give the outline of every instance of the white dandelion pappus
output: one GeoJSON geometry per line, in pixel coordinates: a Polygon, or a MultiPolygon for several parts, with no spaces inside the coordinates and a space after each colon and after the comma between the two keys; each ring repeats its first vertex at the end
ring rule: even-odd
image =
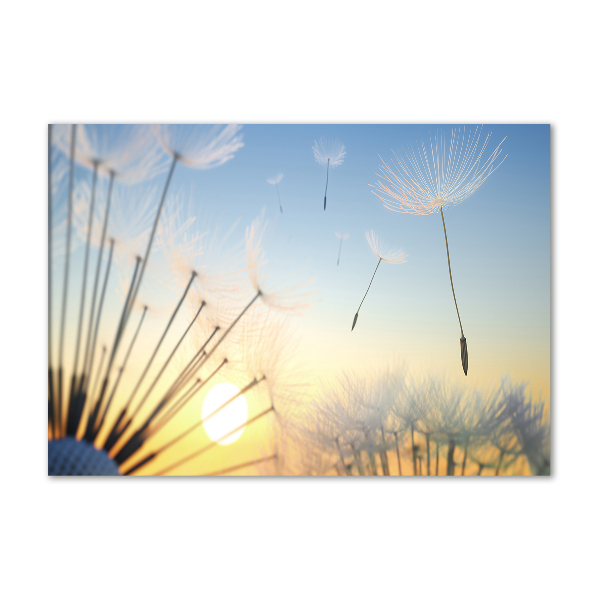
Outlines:
{"type": "Polygon", "coordinates": [[[375,275],[379,266],[382,261],[392,264],[398,264],[406,262],[407,254],[402,251],[402,249],[397,250],[393,250],[380,240],[378,236],[371,230],[370,232],[366,232],[365,235],[368,243],[372,250],[379,259],[370,283],[364,296],[355,315],[351,331],[354,329],[357,321],[359,312],[362,305],[370,288],[375,275]]]}
{"type": "Polygon", "coordinates": [[[481,130],[478,126],[473,133],[464,127],[451,132],[449,142],[440,131],[430,140],[429,149],[423,143],[417,150],[410,148],[401,156],[395,153],[390,167],[384,161],[380,168],[381,173],[377,175],[380,179],[376,185],[370,185],[374,194],[382,200],[387,208],[393,211],[424,215],[459,204],[474,193],[483,183],[505,160],[506,155],[497,163],[502,154],[501,146],[505,137],[484,162],[483,156],[492,133],[488,134],[480,147],[481,130]]]}
{"type": "Polygon", "coordinates": [[[235,152],[244,146],[241,135],[237,135],[241,129],[241,125],[231,124],[227,125],[155,125],[153,128],[159,142],[166,152],[187,166],[198,169],[211,169],[222,165],[233,158],[235,152]]]}
{"type": "MultiPolygon", "coordinates": [[[[113,176],[124,183],[131,184],[152,179],[167,169],[168,165],[167,158],[158,143],[150,125],[97,125],[83,124],[77,126],[77,132],[74,158],[77,163],[89,169],[96,170],[99,176],[113,176]]],[[[55,144],[67,157],[70,153],[70,125],[55,125],[53,135],[55,144]]]]}
{"type": "Polygon", "coordinates": [[[506,159],[506,155],[498,162],[502,154],[501,146],[506,136],[485,160],[484,156],[491,134],[490,132],[482,142],[482,128],[477,126],[474,132],[463,127],[451,131],[449,140],[439,131],[430,140],[428,149],[423,142],[420,148],[406,150],[404,156],[394,154],[397,163],[389,167],[384,161],[380,169],[379,180],[376,185],[371,185],[373,193],[383,201],[385,207],[392,211],[423,215],[439,211],[442,218],[446,244],[450,281],[461,332],[460,344],[462,368],[466,377],[468,369],[468,354],[466,338],[463,330],[454,290],[450,262],[447,236],[443,211],[460,203],[473,194],[483,183],[506,159]]]}
{"type": "Polygon", "coordinates": [[[267,179],[267,183],[272,184],[270,185],[275,185],[278,197],[279,202],[280,212],[283,213],[280,196],[278,188],[278,183],[281,182],[282,178],[283,178],[283,174],[278,174],[277,176],[273,178],[267,179]]]}
{"type": "Polygon", "coordinates": [[[326,198],[328,183],[328,177],[329,167],[333,168],[342,164],[346,154],[345,147],[338,139],[326,139],[320,138],[319,141],[315,141],[313,148],[313,151],[316,162],[321,165],[327,167],[327,176],[324,200],[324,211],[326,208],[326,198]]]}
{"type": "Polygon", "coordinates": [[[391,264],[406,262],[407,254],[401,249],[396,250],[390,249],[386,243],[380,240],[378,235],[377,235],[371,230],[370,232],[366,232],[365,236],[369,245],[374,253],[379,259],[391,264]]]}
{"type": "Polygon", "coordinates": [[[349,238],[349,234],[340,234],[340,233],[336,231],[335,236],[340,240],[339,253],[338,252],[337,266],[339,266],[339,263],[341,255],[342,243],[344,240],[349,238]]]}

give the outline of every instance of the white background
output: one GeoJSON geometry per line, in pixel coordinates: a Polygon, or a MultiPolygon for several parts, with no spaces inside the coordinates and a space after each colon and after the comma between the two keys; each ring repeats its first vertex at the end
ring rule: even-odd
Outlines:
{"type": "Polygon", "coordinates": [[[598,20],[587,2],[341,2],[224,2],[120,2],[89,3],[57,1],[4,4],[2,22],[2,110],[0,222],[2,377],[1,409],[3,595],[8,598],[237,598],[582,598],[597,595],[598,491],[598,239],[600,235],[598,179],[598,20]],[[552,478],[418,479],[227,479],[64,480],[47,478],[46,421],[46,179],[48,122],[417,122],[552,123],[553,309],[553,474],[552,478]]]}

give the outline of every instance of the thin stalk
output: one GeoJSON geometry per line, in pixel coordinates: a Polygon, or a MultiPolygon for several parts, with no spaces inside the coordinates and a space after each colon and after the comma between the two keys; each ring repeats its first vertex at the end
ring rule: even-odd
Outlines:
{"type": "Polygon", "coordinates": [[[97,178],[99,162],[94,161],[94,166],[90,202],[88,224],[88,232],[86,242],[86,248],[84,262],[83,277],[81,295],[79,320],[74,364],[73,371],[73,375],[75,375],[79,361],[79,353],[81,341],[83,319],[87,287],[87,275],[92,232],[97,178]]]}
{"type": "Polygon", "coordinates": [[[416,461],[415,447],[416,449],[414,438],[414,423],[411,422],[411,446],[412,450],[413,470],[413,475],[416,475],[416,468],[417,470],[416,461]]]}
{"type": "Polygon", "coordinates": [[[71,240],[72,210],[73,181],[74,175],[74,161],[76,134],[76,127],[75,123],[72,127],[70,157],[69,187],[68,196],[67,239],[66,242],[65,271],[63,285],[63,294],[61,316],[59,347],[58,388],[58,400],[57,421],[58,419],[57,438],[62,432],[62,391],[64,342],[68,287],[71,240]]]}
{"type": "Polygon", "coordinates": [[[387,453],[386,446],[384,429],[382,424],[381,430],[382,436],[382,443],[384,449],[382,453],[382,465],[384,476],[389,476],[390,474],[387,453]]]}
{"type": "Polygon", "coordinates": [[[104,278],[95,324],[91,341],[89,362],[86,369],[87,375],[83,375],[82,378],[80,388],[83,391],[79,392],[87,397],[87,390],[93,367],[95,354],[97,343],[100,322],[111,268],[114,250],[114,239],[110,239],[109,255],[107,261],[107,265],[104,278]]]}
{"type": "Polygon", "coordinates": [[[252,382],[245,387],[208,415],[202,419],[201,424],[206,422],[243,394],[247,392],[254,387],[259,383],[266,379],[266,376],[263,375],[263,377],[259,379],[254,378],[252,382]]]}
{"type": "MultiPolygon", "coordinates": [[[[107,353],[107,347],[103,345],[102,349],[101,356],[97,371],[94,378],[92,379],[93,373],[90,373],[90,383],[94,382],[90,387],[91,392],[90,398],[94,398],[98,391],[101,380],[101,375],[104,363],[107,353]]],[[[91,407],[91,403],[86,403],[87,405],[91,407]]]]}
{"type": "MultiPolygon", "coordinates": [[[[83,367],[83,373],[80,382],[78,393],[82,392],[87,371],[93,361],[89,361],[92,341],[92,334],[95,312],[99,280],[100,276],[102,259],[103,255],[110,209],[115,172],[111,170],[110,175],[108,192],[100,244],[92,294],[87,336],[83,367]]],[[[111,251],[114,244],[114,239],[111,243],[111,251]]]]}
{"type": "MultiPolygon", "coordinates": [[[[340,461],[345,470],[346,468],[345,462],[343,456],[343,455],[339,441],[339,437],[335,439],[335,440],[338,450],[339,455],[340,457],[340,461]]],[[[338,470],[338,474],[340,474],[339,472],[338,470]]]]}
{"type": "Polygon", "coordinates": [[[356,448],[353,442],[350,442],[350,446],[352,449],[359,474],[360,476],[364,475],[364,469],[362,463],[362,458],[361,454],[357,452],[356,448]]]}
{"type": "Polygon", "coordinates": [[[279,184],[275,183],[278,196],[280,211],[282,214],[283,212],[283,211],[281,203],[280,194],[278,189],[278,185],[279,184]]]}
{"type": "Polygon", "coordinates": [[[500,471],[501,465],[503,459],[504,453],[504,451],[501,451],[497,467],[495,473],[496,476],[498,476],[500,471]]]}
{"type": "Polygon", "coordinates": [[[237,323],[239,322],[242,317],[252,305],[263,293],[259,290],[249,303],[245,307],[219,339],[213,348],[206,355],[202,361],[200,365],[201,366],[207,362],[215,351],[237,323]]]}
{"type": "Polygon", "coordinates": [[[370,288],[375,275],[378,268],[380,264],[382,259],[380,258],[378,262],[369,285],[365,294],[361,302],[355,315],[351,331],[353,330],[356,324],[358,317],[359,312],[362,305],[370,288]]]}
{"type": "MultiPolygon", "coordinates": [[[[176,462],[154,474],[156,475],[163,475],[168,472],[211,449],[241,429],[248,426],[275,409],[272,405],[270,408],[260,413],[248,421],[230,431],[218,439],[196,452],[176,462]]],[[[172,442],[162,448],[153,455],[156,456],[174,442],[172,442]]],[[[124,474],[130,474],[138,468],[137,464],[124,474]]]]}
{"type": "MultiPolygon", "coordinates": [[[[121,436],[131,423],[133,419],[138,413],[144,403],[151,393],[175,354],[191,328],[196,321],[205,304],[203,300],[199,308],[199,309],[168,357],[144,396],[137,406],[128,422],[120,433],[121,436]]],[[[161,400],[161,405],[165,406],[170,397],[166,396],[161,400]]],[[[124,410],[127,410],[134,395],[133,393],[126,405],[124,410]]]]}
{"type": "Polygon", "coordinates": [[[206,355],[205,349],[220,328],[217,326],[185,368],[178,376],[164,395],[164,398],[169,398],[173,397],[181,391],[198,372],[203,365],[201,363],[206,355]]]}
{"type": "Polygon", "coordinates": [[[88,265],[94,212],[95,196],[97,182],[98,162],[94,161],[88,223],[88,230],[84,262],[83,277],[80,304],[79,319],[78,323],[76,345],[72,375],[71,388],[69,402],[67,409],[68,418],[74,419],[75,415],[70,415],[74,409],[70,407],[75,405],[74,399],[77,395],[75,390],[77,379],[77,372],[79,361],[79,356],[81,341],[86,294],[88,265]]]}
{"type": "Polygon", "coordinates": [[[480,476],[481,476],[482,471],[484,467],[485,466],[481,463],[479,463],[479,469],[477,475],[480,476]]]}
{"type": "Polygon", "coordinates": [[[461,332],[461,337],[460,341],[461,349],[461,360],[465,376],[467,375],[468,367],[468,360],[467,345],[463,330],[459,312],[456,299],[451,271],[448,243],[445,223],[442,206],[440,208],[440,212],[442,219],[444,231],[449,271],[451,286],[461,332]]]}
{"type": "Polygon", "coordinates": [[[398,433],[394,431],[394,434],[396,442],[396,450],[398,463],[399,469],[399,475],[401,476],[402,474],[401,459],[398,441],[398,433]]]}
{"type": "Polygon", "coordinates": [[[179,154],[174,154],[173,160],[161,198],[153,226],[148,244],[142,264],[139,277],[133,294],[132,295],[129,305],[129,309],[123,327],[125,327],[130,313],[134,305],[145,271],[148,262],[149,256],[160,217],[162,209],[167,193],[175,167],[179,158],[179,154]]]}
{"type": "Polygon", "coordinates": [[[465,469],[467,458],[468,449],[469,443],[469,439],[467,439],[465,444],[464,455],[463,459],[462,466],[461,476],[464,476],[465,469]]]}
{"type": "Polygon", "coordinates": [[[454,458],[455,444],[453,440],[449,440],[447,467],[446,475],[454,476],[454,458]]]}
{"type": "Polygon", "coordinates": [[[54,415],[55,401],[53,374],[52,339],[52,154],[52,126],[50,123],[48,126],[48,390],[49,414],[50,428],[53,435],[55,428],[55,419],[54,415]]]}
{"type": "Polygon", "coordinates": [[[444,218],[443,211],[442,207],[440,207],[440,213],[442,217],[447,253],[448,264],[451,284],[452,291],[456,309],[460,327],[461,331],[461,337],[464,337],[464,335],[461,321],[458,308],[454,290],[452,277],[451,270],[449,254],[448,244],[444,218]]]}
{"type": "Polygon", "coordinates": [[[115,359],[119,343],[122,333],[122,328],[128,305],[128,301],[131,296],[139,270],[141,258],[137,257],[135,266],[131,282],[121,315],[120,320],[112,347],[110,357],[107,364],[101,390],[95,402],[95,406],[92,415],[93,419],[88,425],[88,431],[86,435],[86,439],[91,442],[95,439],[99,431],[99,426],[97,426],[97,419],[105,395],[112,366],[115,359]]]}
{"type": "MultiPolygon", "coordinates": [[[[122,377],[123,373],[125,370],[131,353],[146,315],[148,307],[145,306],[137,328],[131,341],[118,375],[113,385],[108,401],[107,405],[111,405],[110,404],[115,395],[122,377]]],[[[121,435],[122,431],[117,435],[118,428],[126,411],[126,406],[122,411],[119,417],[113,425],[113,427],[106,440],[103,447],[108,453],[121,435]]]]}
{"type": "Polygon", "coordinates": [[[427,475],[430,476],[430,434],[428,433],[426,434],[425,434],[427,446],[427,475]]]}
{"type": "Polygon", "coordinates": [[[343,239],[340,239],[339,251],[337,261],[337,265],[339,268],[339,265],[341,254],[342,245],[343,239]]]}
{"type": "MultiPolygon", "coordinates": [[[[164,330],[146,366],[134,388],[126,404],[129,406],[138,391],[150,368],[179,310],[183,303],[196,276],[196,272],[193,272],[191,277],[164,330]]],[[[139,405],[134,414],[138,411],[141,407],[156,383],[156,382],[166,367],[165,365],[154,382],[146,393],[139,405]]],[[[201,310],[204,305],[204,301],[203,301],[199,310],[201,310]]]]}
{"type": "Polygon", "coordinates": [[[437,440],[436,443],[436,464],[435,475],[438,476],[439,457],[439,444],[437,440]]]}
{"type": "Polygon", "coordinates": [[[326,210],[326,197],[328,185],[328,176],[330,160],[328,157],[327,168],[327,175],[325,192],[324,199],[324,210],[326,210]]]}
{"type": "Polygon", "coordinates": [[[153,427],[148,436],[149,437],[153,435],[169,421],[206,385],[210,382],[210,381],[228,361],[227,361],[226,357],[217,368],[204,380],[198,379],[197,381],[188,392],[181,397],[165,414],[157,424],[153,427]]]}
{"type": "Polygon", "coordinates": [[[240,464],[217,471],[206,474],[200,476],[214,476],[223,475],[230,472],[238,470],[272,460],[278,459],[278,454],[275,454],[270,456],[240,464]]]}
{"type": "MultiPolygon", "coordinates": [[[[151,426],[152,422],[164,407],[168,399],[163,399],[156,407],[141,427],[139,427],[136,431],[123,446],[115,456],[116,460],[120,465],[141,448],[141,447],[154,432],[147,434],[147,430],[151,426]]],[[[254,380],[237,394],[218,409],[192,426],[187,430],[166,444],[158,451],[154,454],[160,453],[202,425],[209,419],[216,414],[225,406],[238,397],[251,389],[266,378],[264,377],[259,380],[254,380]]]]}

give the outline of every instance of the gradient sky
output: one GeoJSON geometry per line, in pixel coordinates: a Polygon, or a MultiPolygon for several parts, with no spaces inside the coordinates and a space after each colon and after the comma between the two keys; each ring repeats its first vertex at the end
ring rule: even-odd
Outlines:
{"type": "MultiPolygon", "coordinates": [[[[423,216],[392,212],[371,192],[382,157],[389,164],[393,151],[425,141],[438,130],[449,133],[451,126],[425,125],[247,125],[242,129],[245,146],[224,166],[210,171],[179,170],[178,187],[191,192],[195,204],[212,211],[225,224],[239,219],[240,234],[264,207],[271,234],[265,250],[276,275],[298,271],[298,278],[316,277],[314,307],[294,324],[301,341],[298,357],[312,375],[327,378],[345,369],[365,370],[387,360],[406,360],[411,367],[464,379],[460,366],[459,328],[450,287],[442,224],[439,214],[423,216]],[[354,330],[350,332],[352,321],[377,262],[363,235],[371,228],[393,247],[400,247],[410,256],[404,265],[381,264],[354,330]],[[337,138],[347,146],[344,164],[330,171],[327,210],[322,211],[326,170],[313,159],[312,144],[320,137],[337,138]],[[279,185],[284,213],[280,216],[275,188],[265,180],[282,172],[284,176],[279,185]],[[339,268],[336,264],[339,243],[334,231],[351,234],[343,246],[339,268]]],[[[445,212],[455,290],[469,349],[469,384],[487,385],[505,374],[530,381],[534,392],[550,393],[550,127],[546,125],[485,125],[482,133],[493,132],[485,156],[506,136],[502,147],[509,157],[469,199],[445,212]]]]}
{"type": "MultiPolygon", "coordinates": [[[[405,362],[413,374],[439,374],[470,387],[497,386],[503,375],[530,382],[533,394],[550,395],[550,127],[542,125],[484,126],[483,135],[493,131],[485,157],[506,137],[502,147],[509,156],[470,198],[445,212],[455,291],[469,350],[469,377],[463,377],[459,344],[460,332],[450,286],[443,229],[439,213],[423,216],[389,211],[371,191],[382,158],[389,164],[394,151],[426,141],[439,130],[448,135],[452,126],[418,125],[252,125],[242,127],[244,146],[223,166],[209,170],[177,169],[170,191],[190,203],[200,225],[208,223],[209,240],[216,224],[222,232],[234,226],[231,242],[243,242],[246,227],[263,212],[268,223],[264,244],[269,278],[265,287],[315,280],[306,288],[313,291],[313,307],[291,321],[295,352],[294,373],[310,392],[346,371],[366,375],[384,364],[405,362]],[[401,248],[409,255],[406,264],[381,263],[360,313],[355,330],[350,331],[353,319],[378,261],[365,239],[365,231],[373,229],[391,248],[401,248]],[[326,212],[322,205],[327,169],[316,162],[311,148],[318,137],[337,138],[347,146],[344,164],[330,170],[326,212]],[[283,211],[280,215],[276,189],[266,181],[283,172],[279,186],[283,211]],[[339,244],[334,231],[351,234],[343,243],[340,265],[336,266],[339,244]]],[[[267,424],[259,424],[235,444],[209,456],[214,469],[230,465],[235,454],[261,442],[267,424]]],[[[101,344],[110,344],[123,299],[113,293],[106,305],[113,324],[103,323],[101,344]]],[[[149,315],[143,347],[152,347],[161,334],[167,314],[149,315]]],[[[148,278],[144,301],[155,305],[163,292],[159,279],[148,278]]],[[[83,249],[80,243],[73,262],[73,278],[81,270],[83,249]]],[[[71,285],[70,307],[78,306],[79,285],[71,285]]],[[[69,310],[68,329],[74,332],[78,311],[69,310]]],[[[161,190],[165,179],[164,173],[151,183],[161,190]]],[[[58,323],[60,302],[54,301],[54,319],[58,323]]],[[[197,446],[198,438],[189,436],[189,451],[197,446]]],[[[70,365],[72,348],[68,347],[66,361],[70,365]]],[[[90,172],[79,173],[87,181],[90,172]]],[[[126,236],[136,230],[127,226],[126,236]]]]}

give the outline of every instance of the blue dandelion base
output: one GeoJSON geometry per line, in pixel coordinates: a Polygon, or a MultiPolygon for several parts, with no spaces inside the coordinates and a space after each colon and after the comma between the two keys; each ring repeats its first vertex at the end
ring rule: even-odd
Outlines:
{"type": "Polygon", "coordinates": [[[106,451],[97,449],[87,441],[79,441],[72,437],[66,437],[61,439],[48,441],[48,475],[53,476],[109,476],[120,475],[117,465],[114,460],[110,459],[106,451]]]}

